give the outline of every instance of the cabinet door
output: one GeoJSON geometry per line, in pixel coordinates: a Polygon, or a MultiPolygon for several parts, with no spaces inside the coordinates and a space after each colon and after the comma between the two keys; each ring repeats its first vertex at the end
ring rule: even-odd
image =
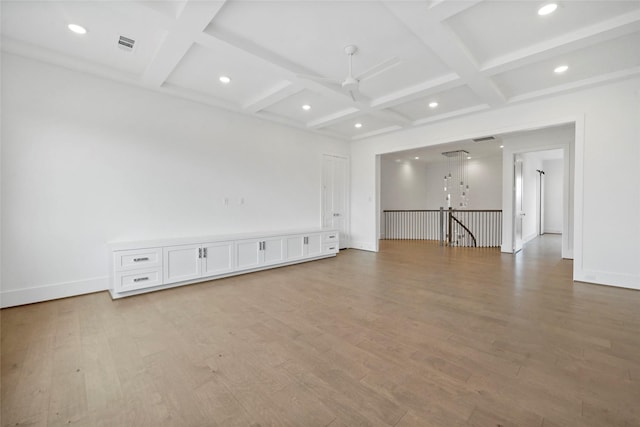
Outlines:
{"type": "Polygon", "coordinates": [[[323,236],[321,232],[316,234],[311,234],[307,236],[306,255],[308,257],[312,257],[321,255],[323,251],[323,236]]]}
{"type": "Polygon", "coordinates": [[[287,257],[286,258],[287,261],[291,261],[304,258],[306,250],[305,236],[288,236],[283,240],[285,240],[287,257]]]}
{"type": "Polygon", "coordinates": [[[227,273],[233,270],[235,266],[234,261],[234,242],[217,242],[215,243],[203,244],[202,273],[203,277],[227,273]]]}
{"type": "Polygon", "coordinates": [[[263,257],[264,265],[274,264],[284,262],[286,258],[286,254],[285,239],[282,237],[275,237],[263,239],[263,257]]]}
{"type": "Polygon", "coordinates": [[[183,245],[181,246],[165,247],[163,251],[164,259],[164,284],[179,282],[195,279],[201,277],[201,260],[200,256],[201,245],[183,245]]]}
{"type": "Polygon", "coordinates": [[[262,252],[260,249],[260,244],[261,240],[253,239],[249,240],[244,240],[236,242],[236,265],[239,270],[249,269],[258,267],[262,261],[262,252]]]}

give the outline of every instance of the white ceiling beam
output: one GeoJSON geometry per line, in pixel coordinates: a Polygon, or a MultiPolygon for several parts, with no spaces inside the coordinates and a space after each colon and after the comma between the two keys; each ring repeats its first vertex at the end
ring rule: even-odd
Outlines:
{"type": "Polygon", "coordinates": [[[395,126],[391,126],[379,129],[369,132],[357,135],[351,138],[353,140],[358,140],[391,132],[398,130],[399,130],[403,127],[394,125],[395,126]]]}
{"type": "Polygon", "coordinates": [[[430,11],[427,3],[402,2],[386,1],[384,3],[388,10],[394,15],[429,48],[479,96],[488,104],[492,106],[503,105],[506,101],[505,96],[489,78],[482,76],[479,72],[479,67],[475,60],[466,47],[450,27],[436,19],[435,12],[430,11]]]}
{"type": "Polygon", "coordinates": [[[301,86],[288,81],[284,81],[274,87],[270,88],[266,93],[261,94],[243,106],[243,109],[248,112],[255,113],[264,109],[303,90],[301,86]]]}
{"type": "Polygon", "coordinates": [[[602,22],[585,27],[567,34],[497,57],[485,62],[481,67],[481,73],[486,76],[494,75],[530,64],[551,58],[557,55],[600,43],[640,31],[640,9],[636,11],[612,18],[602,22]]]}
{"type": "Polygon", "coordinates": [[[271,65],[284,74],[287,79],[301,86],[301,87],[323,95],[343,103],[347,97],[350,101],[349,95],[308,79],[299,78],[298,75],[313,75],[313,72],[291,61],[261,47],[249,40],[218,29],[206,33],[202,33],[197,36],[196,42],[206,48],[214,48],[218,41],[224,42],[231,46],[255,57],[271,65]]]}
{"type": "Polygon", "coordinates": [[[432,116],[421,119],[415,120],[412,125],[416,126],[434,122],[470,114],[481,111],[490,109],[490,106],[486,104],[479,105],[470,107],[456,110],[445,113],[432,116]]]}
{"type": "Polygon", "coordinates": [[[591,87],[603,84],[608,84],[618,80],[634,77],[640,75],[640,66],[618,71],[602,75],[573,82],[544,89],[530,92],[515,96],[509,99],[509,104],[540,98],[557,94],[557,93],[575,90],[585,87],[591,87]]]}
{"type": "Polygon", "coordinates": [[[224,5],[224,1],[208,2],[189,0],[183,7],[181,13],[171,28],[167,30],[164,40],[142,76],[142,81],[149,86],[161,86],[177,66],[192,45],[195,36],[203,31],[208,26],[224,5]]]}
{"type": "Polygon", "coordinates": [[[399,90],[375,99],[371,103],[371,108],[387,108],[418,99],[460,86],[463,84],[458,75],[453,73],[440,77],[405,88],[399,90]]]}
{"type": "Polygon", "coordinates": [[[484,0],[468,0],[464,1],[456,0],[433,0],[428,7],[430,16],[435,20],[441,22],[452,17],[453,16],[466,10],[483,1],[484,0]]]}
{"type": "Polygon", "coordinates": [[[350,118],[355,117],[362,115],[362,113],[359,109],[355,108],[349,108],[344,110],[338,111],[322,117],[311,121],[307,123],[307,128],[312,129],[316,129],[327,126],[346,120],[350,118]]]}

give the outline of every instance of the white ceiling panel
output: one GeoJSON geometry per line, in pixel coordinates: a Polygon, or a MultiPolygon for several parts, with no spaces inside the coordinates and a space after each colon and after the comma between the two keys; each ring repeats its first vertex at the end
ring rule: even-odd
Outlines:
{"type": "Polygon", "coordinates": [[[483,101],[470,89],[466,86],[461,86],[456,88],[419,99],[393,107],[392,110],[409,118],[413,121],[437,115],[449,113],[453,111],[459,110],[475,106],[482,105],[483,101]],[[429,107],[430,102],[437,102],[438,106],[434,108],[429,107]]]}
{"type": "Polygon", "coordinates": [[[618,71],[640,66],[640,32],[631,35],[619,38],[562,55],[524,67],[516,69],[494,76],[494,80],[501,90],[509,97],[515,96],[560,85],[564,85],[590,78],[604,75],[618,71]],[[554,69],[561,65],[566,65],[570,68],[563,74],[554,74],[554,69]]]}
{"type": "Polygon", "coordinates": [[[339,123],[323,128],[349,138],[356,138],[362,135],[373,133],[382,129],[395,126],[395,123],[370,115],[363,115],[365,116],[354,117],[339,123]],[[362,127],[358,128],[354,127],[358,123],[362,124],[362,127]]]}
{"type": "MultiPolygon", "coordinates": [[[[449,71],[440,60],[405,27],[393,17],[381,3],[370,1],[269,1],[257,2],[237,1],[227,3],[207,30],[213,35],[220,30],[235,34],[258,45],[268,51],[288,59],[315,74],[341,81],[346,77],[348,68],[347,57],[343,49],[347,45],[356,45],[359,49],[353,59],[353,74],[357,75],[374,66],[393,57],[399,58],[405,64],[389,70],[389,77],[384,77],[385,84],[392,88],[400,88],[414,81],[421,81],[445,74],[449,71]],[[410,70],[416,67],[420,70],[410,70]]],[[[374,94],[373,81],[380,79],[373,79],[366,89],[374,94]]]]}
{"type": "Polygon", "coordinates": [[[198,45],[193,45],[167,80],[169,84],[201,93],[205,93],[214,97],[231,103],[237,107],[241,107],[253,101],[284,81],[275,70],[254,57],[236,49],[222,42],[212,42],[206,48],[198,45]],[[219,76],[228,76],[231,80],[230,84],[222,84],[219,80],[219,76]]]}
{"type": "Polygon", "coordinates": [[[315,132],[340,135],[349,140],[447,119],[481,109],[499,108],[507,104],[640,75],[640,0],[560,0],[557,12],[541,18],[536,12],[543,2],[536,0],[412,0],[408,1],[256,0],[78,0],[74,1],[0,0],[3,51],[153,90],[315,132]],[[359,102],[354,102],[341,86],[348,73],[347,45],[356,45],[358,49],[352,60],[354,78],[382,63],[394,65],[350,83],[350,89],[360,92],[359,102]],[[133,53],[120,49],[117,43],[119,35],[137,40],[133,53]],[[84,25],[89,32],[82,37],[67,30],[69,23],[84,25]],[[554,75],[552,69],[561,63],[567,63],[569,70],[565,75],[554,75]],[[218,79],[222,74],[231,77],[231,83],[223,86],[218,79]],[[435,110],[427,106],[433,99],[440,104],[435,110]],[[353,126],[358,120],[364,125],[359,130],[353,126]],[[303,104],[311,105],[309,112],[301,109],[303,104]],[[304,78],[301,74],[327,79],[304,78]]]}
{"type": "Polygon", "coordinates": [[[544,16],[539,16],[536,11],[546,2],[530,1],[484,1],[453,17],[447,22],[457,34],[475,57],[481,63],[493,58],[539,43],[635,10],[640,9],[640,1],[558,1],[559,7],[554,13],[544,16]]]}
{"type": "Polygon", "coordinates": [[[351,108],[351,103],[346,101],[342,103],[334,99],[325,97],[308,90],[303,90],[276,103],[263,110],[263,111],[291,119],[302,124],[306,124],[339,111],[351,108]],[[311,108],[307,111],[301,107],[308,104],[311,108]]]}
{"type": "Polygon", "coordinates": [[[74,58],[79,57],[89,62],[126,72],[138,74],[144,70],[165,35],[165,31],[158,27],[139,22],[136,17],[108,7],[106,3],[77,1],[64,2],[48,1],[2,1],[2,36],[74,58]],[[118,42],[120,35],[135,40],[134,50],[128,52],[119,47],[118,42]],[[67,27],[70,23],[83,26],[88,32],[83,35],[73,34],[67,27]]]}

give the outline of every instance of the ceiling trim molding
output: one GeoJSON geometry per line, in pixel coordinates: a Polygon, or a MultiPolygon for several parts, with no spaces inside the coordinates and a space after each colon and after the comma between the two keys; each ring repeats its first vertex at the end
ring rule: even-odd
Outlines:
{"type": "Polygon", "coordinates": [[[534,91],[514,96],[509,99],[508,103],[512,104],[520,102],[532,100],[555,95],[562,93],[594,86],[612,83],[616,81],[634,77],[640,74],[640,66],[627,69],[577,81],[561,85],[557,85],[550,88],[534,91]]]}
{"type": "Polygon", "coordinates": [[[210,23],[222,8],[226,1],[206,2],[198,2],[194,0],[190,0],[185,3],[175,24],[167,33],[159,48],[143,74],[142,79],[145,84],[152,86],[161,86],[167,79],[190,49],[194,42],[195,35],[202,32],[210,23]]]}
{"type": "Polygon", "coordinates": [[[634,11],[576,31],[497,57],[482,64],[480,71],[483,75],[488,77],[543,60],[548,59],[559,54],[590,46],[636,32],[640,30],[640,11],[634,11]]]}

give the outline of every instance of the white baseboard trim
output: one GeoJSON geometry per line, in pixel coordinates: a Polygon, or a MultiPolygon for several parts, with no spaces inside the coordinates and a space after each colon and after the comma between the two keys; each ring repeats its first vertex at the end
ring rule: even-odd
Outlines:
{"type": "Polygon", "coordinates": [[[353,249],[357,249],[374,252],[377,252],[374,243],[359,241],[351,241],[351,245],[350,248],[353,249]]]}
{"type": "Polygon", "coordinates": [[[548,229],[544,230],[544,234],[562,234],[562,230],[560,229],[548,229]]]}
{"type": "Polygon", "coordinates": [[[579,270],[574,272],[574,281],[617,287],[627,288],[629,289],[640,290],[640,275],[623,274],[589,270],[579,270]]]}
{"type": "Polygon", "coordinates": [[[0,307],[4,308],[21,305],[68,297],[107,290],[108,288],[108,276],[105,276],[76,281],[15,290],[9,290],[0,292],[0,307]]]}

